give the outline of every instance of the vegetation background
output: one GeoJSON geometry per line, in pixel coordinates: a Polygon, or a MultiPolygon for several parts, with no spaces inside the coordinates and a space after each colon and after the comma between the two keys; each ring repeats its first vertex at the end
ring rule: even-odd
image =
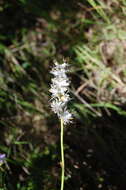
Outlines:
{"type": "Polygon", "coordinates": [[[126,0],[53,0],[0,0],[0,152],[7,154],[7,162],[1,167],[0,174],[0,190],[55,190],[60,188],[60,141],[59,137],[60,133],[59,123],[57,118],[52,112],[49,105],[50,95],[49,90],[51,77],[49,72],[53,65],[54,60],[61,62],[65,58],[70,65],[71,93],[72,100],[69,106],[74,115],[73,123],[69,126],[65,128],[65,159],[66,163],[65,184],[65,190],[122,190],[126,189],[126,126],[126,58],[126,0]]]}

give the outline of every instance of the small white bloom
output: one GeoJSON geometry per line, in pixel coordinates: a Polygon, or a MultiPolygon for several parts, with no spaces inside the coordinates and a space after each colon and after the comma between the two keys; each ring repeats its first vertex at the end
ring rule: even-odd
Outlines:
{"type": "Polygon", "coordinates": [[[65,94],[67,90],[67,88],[66,87],[62,87],[62,90],[61,88],[56,86],[57,85],[51,85],[51,87],[50,91],[52,94],[52,98],[60,98],[61,96],[62,94],[62,96],[65,95],[65,94]]]}
{"type": "Polygon", "coordinates": [[[65,78],[56,78],[58,77],[52,79],[52,83],[58,87],[65,87],[69,86],[69,80],[68,80],[65,78]]]}
{"type": "Polygon", "coordinates": [[[71,118],[72,118],[72,114],[68,111],[67,110],[67,103],[70,99],[70,97],[68,91],[68,87],[70,83],[70,82],[66,74],[68,71],[68,65],[67,63],[59,64],[56,62],[55,61],[55,65],[52,69],[50,73],[54,75],[54,78],[50,81],[52,81],[50,92],[52,93],[51,103],[51,107],[55,114],[56,113],[60,119],[63,119],[64,123],[65,124],[69,123],[71,118]]]}
{"type": "Polygon", "coordinates": [[[62,107],[66,105],[65,104],[61,102],[60,102],[57,100],[53,100],[51,103],[51,107],[54,112],[55,113],[60,114],[62,111],[62,107]]]}
{"type": "Polygon", "coordinates": [[[65,78],[67,77],[66,72],[66,71],[62,69],[62,70],[51,69],[53,70],[49,73],[51,73],[57,77],[60,77],[58,76],[65,78]]]}
{"type": "Polygon", "coordinates": [[[67,110],[63,112],[60,116],[61,120],[62,118],[65,124],[66,124],[72,121],[70,121],[72,118],[72,114],[68,111],[67,110]]]}
{"type": "Polygon", "coordinates": [[[57,61],[54,63],[56,67],[54,68],[58,70],[58,69],[62,70],[60,69],[66,69],[68,66],[68,64],[64,62],[63,64],[59,64],[57,61]]]}
{"type": "Polygon", "coordinates": [[[62,95],[60,99],[61,99],[62,102],[67,103],[70,99],[70,98],[69,94],[65,93],[67,94],[62,95]]]}

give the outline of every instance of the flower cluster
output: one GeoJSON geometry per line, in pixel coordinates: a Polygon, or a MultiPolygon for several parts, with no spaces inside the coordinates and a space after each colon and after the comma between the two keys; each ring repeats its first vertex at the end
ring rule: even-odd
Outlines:
{"type": "Polygon", "coordinates": [[[6,155],[4,154],[0,154],[0,166],[3,164],[6,158],[6,155]]]}
{"type": "Polygon", "coordinates": [[[71,118],[72,118],[72,114],[67,110],[67,104],[70,99],[70,97],[68,91],[68,87],[70,83],[70,82],[66,74],[68,71],[68,65],[67,63],[59,64],[56,61],[55,64],[50,73],[54,75],[54,78],[52,78],[52,82],[50,91],[52,94],[51,103],[51,107],[54,112],[55,113],[57,114],[59,118],[63,120],[64,124],[69,123],[71,118]]]}

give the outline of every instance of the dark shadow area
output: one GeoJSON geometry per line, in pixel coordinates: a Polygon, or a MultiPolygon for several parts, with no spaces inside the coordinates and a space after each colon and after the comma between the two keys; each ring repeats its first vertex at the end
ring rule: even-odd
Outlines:
{"type": "Polygon", "coordinates": [[[63,12],[65,11],[69,11],[69,7],[76,9],[76,1],[72,0],[66,3],[64,0],[57,1],[57,0],[52,1],[48,0],[43,1],[39,0],[37,1],[33,0],[29,1],[25,0],[23,1],[17,0],[19,1],[13,1],[9,0],[5,2],[1,2],[0,23],[0,27],[1,33],[0,38],[1,42],[4,42],[4,45],[11,45],[11,43],[14,39],[14,38],[18,36],[19,41],[23,33],[27,31],[27,29],[33,28],[37,25],[36,24],[38,18],[43,18],[49,20],[47,21],[51,20],[50,13],[50,12],[52,8],[56,8],[63,12]]]}
{"type": "Polygon", "coordinates": [[[125,126],[126,118],[118,115],[114,112],[111,117],[105,116],[100,119],[95,120],[92,124],[88,126],[78,126],[68,129],[67,136],[65,134],[65,141],[68,146],[69,144],[69,150],[66,150],[66,156],[67,172],[72,174],[71,178],[66,182],[66,189],[70,189],[74,186],[76,190],[80,188],[85,189],[85,188],[89,190],[94,189],[94,190],[99,188],[104,190],[112,188],[112,190],[117,189],[121,190],[125,189],[126,185],[125,181],[126,169],[126,152],[124,151],[126,146],[126,130],[125,126]],[[85,127],[87,128],[87,135],[85,135],[85,127]]]}

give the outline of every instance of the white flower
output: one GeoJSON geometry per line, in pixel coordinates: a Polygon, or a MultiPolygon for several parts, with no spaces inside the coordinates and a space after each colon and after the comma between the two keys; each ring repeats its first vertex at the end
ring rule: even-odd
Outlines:
{"type": "MultiPolygon", "coordinates": [[[[65,87],[69,86],[69,80],[66,79],[68,78],[62,78],[64,77],[60,78],[62,77],[56,77],[52,79],[52,84],[57,86],[58,87],[65,87]]],[[[66,90],[67,90],[67,89],[66,88],[66,90]]]]}
{"type": "Polygon", "coordinates": [[[61,102],[56,99],[57,100],[53,100],[51,103],[51,107],[55,114],[56,112],[58,115],[62,112],[62,108],[65,104],[61,102]]]}
{"type": "Polygon", "coordinates": [[[49,73],[51,73],[57,77],[59,76],[64,78],[67,77],[65,71],[59,70],[53,70],[49,73]]]}
{"type": "Polygon", "coordinates": [[[70,121],[72,118],[72,114],[68,111],[67,110],[63,112],[62,113],[60,116],[61,120],[62,118],[65,124],[66,124],[72,121],[70,121]]]}
{"type": "Polygon", "coordinates": [[[56,67],[54,68],[57,69],[61,69],[59,70],[64,69],[65,69],[69,66],[68,65],[65,61],[63,64],[59,64],[57,61],[54,63],[56,67]]]}
{"type": "Polygon", "coordinates": [[[51,85],[51,87],[50,91],[52,94],[52,98],[57,98],[55,97],[59,98],[62,96],[60,95],[65,95],[66,90],[67,91],[66,87],[64,87],[60,88],[55,85],[51,85]]]}
{"type": "Polygon", "coordinates": [[[67,110],[67,103],[70,99],[68,88],[70,82],[66,74],[68,71],[68,65],[67,63],[59,64],[56,62],[55,61],[55,65],[52,69],[50,73],[54,75],[54,78],[50,81],[52,81],[50,92],[52,93],[51,103],[51,107],[55,114],[56,113],[60,119],[63,119],[64,123],[64,124],[69,123],[71,118],[72,118],[72,114],[68,111],[67,110]]]}

